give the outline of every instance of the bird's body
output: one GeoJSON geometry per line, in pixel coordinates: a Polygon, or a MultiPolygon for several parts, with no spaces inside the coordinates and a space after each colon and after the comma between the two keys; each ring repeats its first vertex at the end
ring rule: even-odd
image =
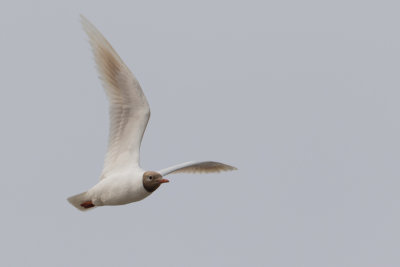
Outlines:
{"type": "Polygon", "coordinates": [[[116,174],[108,179],[104,179],[102,180],[87,192],[89,197],[92,201],[95,206],[112,205],[118,205],[127,204],[133,202],[139,201],[145,198],[151,194],[150,192],[146,191],[143,185],[142,179],[143,173],[146,171],[139,169],[133,169],[125,173],[116,174]]]}
{"type": "Polygon", "coordinates": [[[150,108],[146,98],[137,80],[101,33],[86,19],[82,15],[82,24],[89,37],[97,66],[98,71],[110,103],[110,131],[108,149],[99,183],[94,186],[86,192],[68,198],[69,202],[80,210],[86,210],[94,207],[108,205],[121,205],[126,204],[144,199],[157,189],[163,183],[169,182],[162,177],[172,173],[187,172],[217,172],[237,169],[231,166],[221,163],[208,161],[204,162],[187,162],[163,169],[157,172],[143,170],[139,163],[140,146],[150,115],[150,108]]]}

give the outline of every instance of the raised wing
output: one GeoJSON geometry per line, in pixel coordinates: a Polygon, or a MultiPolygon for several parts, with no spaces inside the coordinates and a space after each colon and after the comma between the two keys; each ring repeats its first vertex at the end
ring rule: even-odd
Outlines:
{"type": "Polygon", "coordinates": [[[159,171],[158,172],[163,176],[174,173],[211,173],[215,172],[228,171],[237,170],[237,168],[222,163],[210,161],[199,162],[191,161],[192,162],[188,162],[169,167],[159,171]]]}
{"type": "Polygon", "coordinates": [[[137,79],[133,75],[109,43],[104,37],[85,17],[81,16],[83,27],[88,36],[93,52],[98,71],[109,100],[109,106],[110,126],[108,150],[106,155],[101,179],[107,178],[110,173],[118,171],[122,171],[127,168],[138,167],[139,163],[140,144],[150,116],[150,108],[137,79]]]}

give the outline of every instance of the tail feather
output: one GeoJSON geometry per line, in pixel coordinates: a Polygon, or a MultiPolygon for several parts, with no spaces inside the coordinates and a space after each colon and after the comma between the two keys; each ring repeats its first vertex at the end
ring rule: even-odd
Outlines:
{"type": "Polygon", "coordinates": [[[87,195],[87,192],[83,192],[83,193],[78,194],[70,197],[67,199],[73,206],[82,211],[86,211],[90,209],[91,208],[85,208],[84,206],[80,205],[85,202],[90,201],[90,200],[87,195]]]}

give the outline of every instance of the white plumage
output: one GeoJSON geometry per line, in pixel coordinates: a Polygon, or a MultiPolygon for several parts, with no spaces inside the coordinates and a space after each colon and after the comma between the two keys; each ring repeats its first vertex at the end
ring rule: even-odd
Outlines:
{"type": "Polygon", "coordinates": [[[110,122],[108,150],[106,154],[103,170],[100,178],[100,182],[86,192],[68,198],[69,202],[80,210],[86,210],[97,206],[110,205],[121,205],[141,200],[152,193],[152,185],[156,189],[160,184],[169,181],[161,177],[169,174],[186,172],[190,173],[217,172],[237,169],[231,166],[221,163],[208,161],[204,162],[187,162],[170,167],[157,172],[147,172],[140,168],[139,162],[140,152],[140,146],[150,115],[150,109],[146,98],[137,80],[106,39],[85,17],[81,16],[83,27],[88,36],[93,52],[98,71],[109,100],[109,110],[110,122]]]}

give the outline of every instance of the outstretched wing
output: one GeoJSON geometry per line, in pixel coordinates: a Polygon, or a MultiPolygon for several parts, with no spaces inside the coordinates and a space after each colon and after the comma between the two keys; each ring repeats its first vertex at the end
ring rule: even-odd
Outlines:
{"type": "Polygon", "coordinates": [[[159,171],[158,172],[163,176],[174,173],[211,173],[216,172],[227,171],[238,170],[235,167],[221,163],[217,162],[209,161],[199,162],[191,161],[166,168],[159,171]]]}
{"type": "Polygon", "coordinates": [[[88,36],[93,52],[98,71],[109,100],[109,106],[110,126],[108,150],[106,155],[101,179],[107,178],[108,174],[117,171],[122,171],[126,168],[139,167],[139,162],[140,144],[150,116],[150,109],[145,96],[137,80],[109,43],[104,37],[85,17],[81,16],[83,27],[88,36]]]}

